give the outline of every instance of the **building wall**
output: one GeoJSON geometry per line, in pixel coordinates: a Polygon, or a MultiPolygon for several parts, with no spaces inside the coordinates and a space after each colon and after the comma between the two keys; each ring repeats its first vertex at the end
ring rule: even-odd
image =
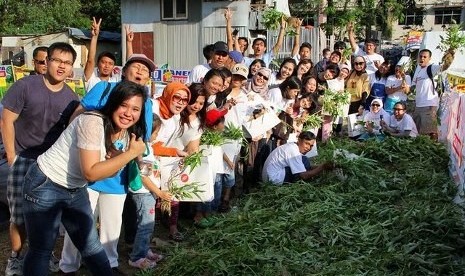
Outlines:
{"type": "Polygon", "coordinates": [[[435,9],[438,8],[462,7],[461,18],[462,24],[465,20],[465,0],[448,0],[444,1],[426,0],[421,1],[417,1],[416,7],[421,7],[425,9],[423,21],[423,25],[399,25],[398,22],[395,22],[393,27],[393,39],[397,39],[407,34],[410,29],[422,29],[426,31],[443,31],[442,24],[435,24],[435,9]]]}

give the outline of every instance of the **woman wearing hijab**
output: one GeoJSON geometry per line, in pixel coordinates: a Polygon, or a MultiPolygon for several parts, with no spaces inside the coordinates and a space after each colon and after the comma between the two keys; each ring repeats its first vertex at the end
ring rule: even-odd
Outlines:
{"type": "Polygon", "coordinates": [[[383,103],[381,99],[373,99],[370,107],[370,111],[365,115],[363,120],[365,124],[366,132],[360,136],[357,140],[363,141],[369,138],[373,137],[381,141],[385,138],[383,133],[382,126],[384,124],[390,125],[390,114],[383,109],[383,103]]]}
{"type": "Polygon", "coordinates": [[[349,114],[357,113],[362,114],[368,93],[369,89],[369,80],[368,76],[366,72],[366,64],[365,59],[361,56],[357,56],[354,60],[354,67],[346,80],[345,85],[346,89],[351,95],[350,105],[349,110],[349,114]]]}
{"type": "Polygon", "coordinates": [[[177,123],[173,116],[181,113],[187,106],[190,100],[190,91],[184,84],[177,82],[172,82],[165,87],[161,96],[153,101],[153,105],[152,109],[153,113],[159,116],[162,122],[162,124],[158,134],[156,143],[152,146],[157,156],[187,156],[187,153],[177,148],[168,148],[163,145],[168,142],[170,138],[176,131],[177,127],[177,123]]]}
{"type": "Polygon", "coordinates": [[[251,91],[252,92],[256,92],[255,93],[260,95],[263,99],[268,100],[268,86],[271,75],[271,70],[267,68],[260,68],[257,72],[252,78],[248,85],[247,90],[249,95],[251,91]]]}

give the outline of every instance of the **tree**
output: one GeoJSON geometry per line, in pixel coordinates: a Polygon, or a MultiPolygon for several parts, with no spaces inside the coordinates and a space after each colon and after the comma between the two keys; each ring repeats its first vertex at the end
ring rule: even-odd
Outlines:
{"type": "Polygon", "coordinates": [[[103,18],[102,25],[102,30],[120,31],[120,1],[108,0],[0,0],[0,17],[2,20],[0,27],[0,33],[13,35],[30,34],[41,34],[61,31],[67,27],[71,27],[88,29],[90,25],[90,21],[92,17],[103,18]]]}
{"type": "Polygon", "coordinates": [[[15,35],[24,34],[37,34],[54,32],[63,30],[66,27],[82,27],[90,25],[87,20],[80,12],[81,4],[79,0],[42,0],[38,1],[28,0],[3,0],[0,5],[0,18],[2,18],[2,23],[0,26],[0,32],[6,34],[11,34],[15,35]]]}

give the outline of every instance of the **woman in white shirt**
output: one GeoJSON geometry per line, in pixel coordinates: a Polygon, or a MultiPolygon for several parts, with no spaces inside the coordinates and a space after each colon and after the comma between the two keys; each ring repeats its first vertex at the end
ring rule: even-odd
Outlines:
{"type": "Polygon", "coordinates": [[[286,80],[288,78],[294,75],[297,68],[297,64],[293,58],[286,58],[281,64],[278,72],[275,73],[271,75],[271,78],[269,84],[270,88],[272,88],[276,87],[286,80]]]}
{"type": "Polygon", "coordinates": [[[400,65],[395,66],[395,74],[391,75],[387,78],[386,85],[386,91],[387,97],[385,103],[385,110],[391,114],[393,114],[393,108],[396,103],[402,101],[402,102],[407,100],[407,94],[409,93],[411,84],[411,78],[407,73],[406,75],[404,71],[400,65]]]}
{"type": "Polygon", "coordinates": [[[23,190],[25,199],[23,204],[27,235],[29,239],[29,249],[24,262],[24,275],[48,275],[49,259],[55,245],[60,222],[63,224],[71,239],[80,252],[86,265],[93,275],[112,275],[112,270],[106,254],[99,240],[95,225],[86,187],[88,182],[92,182],[112,176],[121,169],[130,161],[145,152],[145,145],[141,137],[145,136],[145,115],[144,104],[146,97],[144,87],[133,82],[121,82],[111,93],[106,104],[100,112],[84,113],[78,116],[67,128],[52,147],[43,154],[39,156],[36,163],[32,165],[25,177],[28,183],[23,190]],[[120,151],[116,150],[115,144],[125,144],[129,146],[120,151]]]}

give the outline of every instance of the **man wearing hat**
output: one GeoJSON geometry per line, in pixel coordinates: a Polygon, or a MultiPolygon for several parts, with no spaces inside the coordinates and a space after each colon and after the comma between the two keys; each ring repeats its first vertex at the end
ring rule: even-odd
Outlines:
{"type": "Polygon", "coordinates": [[[204,77],[209,70],[213,68],[217,69],[221,68],[225,66],[229,58],[229,51],[228,47],[226,43],[222,41],[219,41],[214,44],[214,52],[210,63],[197,65],[192,70],[189,75],[188,83],[201,83],[204,77]]]}
{"type": "Polygon", "coordinates": [[[240,64],[243,63],[244,59],[243,55],[238,51],[234,50],[229,52],[229,59],[226,66],[228,69],[232,70],[232,69],[236,64],[240,64]]]}
{"type": "MultiPolygon", "coordinates": [[[[101,221],[101,227],[100,240],[104,247],[106,253],[110,262],[112,269],[118,270],[118,257],[117,244],[119,239],[122,220],[122,213],[126,195],[123,184],[127,182],[127,175],[119,173],[114,176],[94,183],[87,188],[94,194],[91,200],[97,200],[99,206],[112,206],[115,208],[110,219],[107,212],[104,220],[101,221]],[[102,225],[106,222],[111,221],[112,225],[102,225]]],[[[130,81],[145,86],[149,82],[151,73],[156,69],[155,63],[143,54],[132,54],[128,59],[122,70],[122,81],[130,81]]],[[[119,82],[107,82],[103,81],[96,84],[83,98],[77,110],[73,113],[73,118],[86,110],[99,110],[104,106],[110,94],[119,82]]],[[[67,273],[74,273],[80,268],[80,255],[66,234],[64,242],[61,261],[59,265],[62,272],[67,273]]],[[[152,103],[149,97],[145,103],[145,114],[147,130],[146,141],[150,138],[152,126],[152,103]]]]}

